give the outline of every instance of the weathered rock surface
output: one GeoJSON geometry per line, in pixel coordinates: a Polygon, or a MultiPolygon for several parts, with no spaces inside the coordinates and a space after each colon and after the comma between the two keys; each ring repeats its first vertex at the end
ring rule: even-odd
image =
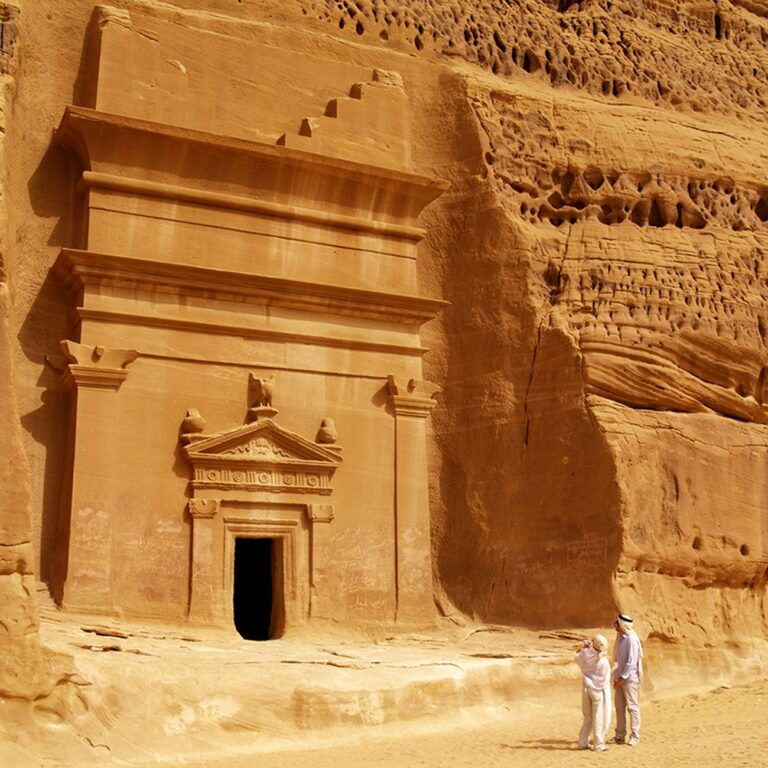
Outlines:
{"type": "Polygon", "coordinates": [[[15,368],[11,353],[12,326],[10,320],[12,305],[11,281],[16,265],[13,258],[12,239],[9,234],[9,209],[12,205],[8,198],[7,158],[15,136],[11,123],[17,59],[18,8],[2,5],[0,11],[3,34],[0,55],[0,402],[3,406],[0,410],[0,700],[7,705],[5,712],[15,705],[25,709],[50,707],[56,699],[65,699],[73,692],[68,683],[72,663],[65,655],[51,651],[40,643],[31,506],[31,478],[22,443],[22,433],[14,388],[15,368]]]}

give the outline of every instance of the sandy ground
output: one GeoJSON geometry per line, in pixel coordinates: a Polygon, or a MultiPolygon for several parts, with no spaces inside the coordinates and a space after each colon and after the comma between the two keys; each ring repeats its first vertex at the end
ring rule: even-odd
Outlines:
{"type": "Polygon", "coordinates": [[[456,728],[446,732],[415,734],[404,725],[401,734],[378,737],[367,735],[346,744],[317,749],[283,752],[195,764],[194,768],[287,768],[310,765],[316,768],[419,766],[461,767],[494,766],[522,766],[556,768],[621,762],[622,768],[646,768],[650,766],[677,768],[718,766],[760,768],[768,765],[768,682],[763,682],[643,703],[644,724],[641,743],[635,747],[612,745],[606,753],[577,751],[575,738],[580,722],[577,700],[571,709],[542,707],[536,712],[509,712],[504,718],[486,725],[456,728]]]}
{"type": "Polygon", "coordinates": [[[643,701],[644,728],[638,747],[612,746],[605,755],[575,749],[580,722],[580,677],[572,659],[585,630],[538,631],[477,625],[438,627],[427,633],[352,638],[347,633],[250,643],[232,634],[145,623],[135,625],[44,610],[41,633],[46,644],[72,657],[77,681],[60,689],[59,695],[37,702],[0,701],[0,768],[81,768],[183,766],[187,768],[325,768],[404,766],[578,766],[620,757],[624,766],[679,768],[690,766],[768,766],[768,643],[758,640],[694,653],[682,645],[659,644],[646,646],[649,675],[643,701]]]}

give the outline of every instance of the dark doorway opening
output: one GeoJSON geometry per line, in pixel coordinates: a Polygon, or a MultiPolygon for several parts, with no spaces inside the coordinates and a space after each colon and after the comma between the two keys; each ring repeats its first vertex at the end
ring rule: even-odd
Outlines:
{"type": "Polygon", "coordinates": [[[235,544],[233,602],[235,627],[242,638],[250,640],[267,640],[275,636],[275,628],[273,620],[274,586],[274,570],[275,549],[273,540],[269,538],[236,538],[235,544]]]}

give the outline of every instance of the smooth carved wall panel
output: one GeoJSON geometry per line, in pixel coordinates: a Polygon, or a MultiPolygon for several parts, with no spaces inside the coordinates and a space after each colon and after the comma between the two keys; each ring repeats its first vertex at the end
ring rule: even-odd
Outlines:
{"type": "Polygon", "coordinates": [[[248,39],[246,30],[224,23],[229,35],[220,39],[216,52],[225,69],[195,55],[195,48],[207,45],[207,30],[183,29],[164,19],[103,6],[95,9],[101,36],[98,61],[91,64],[98,69],[98,87],[89,105],[100,111],[234,137],[245,138],[349,160],[364,158],[378,166],[402,170],[411,168],[411,146],[407,96],[399,73],[322,60],[304,54],[301,59],[270,40],[266,29],[259,40],[248,39]],[[259,67],[267,67],[273,81],[285,81],[286,87],[276,90],[252,77],[259,67]]]}
{"type": "Polygon", "coordinates": [[[268,25],[248,23],[223,14],[214,21],[184,16],[181,26],[167,15],[143,7],[132,11],[102,6],[95,9],[102,44],[97,61],[90,61],[91,70],[98,70],[98,88],[93,87],[84,106],[111,113],[230,136],[275,144],[287,132],[298,136],[303,119],[323,116],[331,99],[348,97],[351,84],[369,79],[372,71],[366,64],[336,60],[304,50],[299,58],[268,25]],[[272,73],[270,79],[254,76],[265,71],[272,73]],[[211,44],[212,32],[218,38],[211,44]]]}
{"type": "Polygon", "coordinates": [[[259,143],[229,139],[72,107],[64,114],[58,137],[78,153],[85,170],[83,176],[90,211],[86,233],[88,251],[145,260],[155,258],[200,268],[212,267],[209,256],[213,248],[221,253],[214,266],[247,274],[296,278],[300,274],[308,282],[414,294],[415,290],[415,246],[425,233],[414,222],[420,210],[446,187],[437,180],[386,169],[371,174],[371,168],[342,159],[331,162],[323,156],[259,143]],[[209,173],[213,162],[217,173],[209,173]]]}

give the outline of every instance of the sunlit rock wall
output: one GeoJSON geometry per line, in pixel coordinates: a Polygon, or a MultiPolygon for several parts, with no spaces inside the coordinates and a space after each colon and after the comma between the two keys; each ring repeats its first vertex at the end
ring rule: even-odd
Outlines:
{"type": "Polygon", "coordinates": [[[13,207],[8,194],[7,160],[18,139],[12,119],[18,59],[19,9],[2,3],[0,7],[0,21],[3,33],[0,49],[0,470],[0,698],[4,704],[4,712],[10,719],[17,710],[35,706],[40,710],[55,711],[64,707],[75,691],[68,683],[71,670],[67,659],[46,649],[40,642],[32,522],[30,470],[24,452],[14,385],[15,369],[12,357],[12,326],[10,321],[14,303],[13,276],[17,265],[14,261],[12,232],[9,227],[9,208],[13,207]]]}
{"type": "MultiPolygon", "coordinates": [[[[616,608],[637,613],[646,631],[668,638],[764,632],[766,549],[765,264],[768,240],[767,135],[768,10],[761,0],[680,2],[530,0],[510,3],[193,0],[166,4],[127,0],[112,5],[229,40],[257,40],[318,59],[317,82],[297,105],[279,96],[292,81],[290,67],[208,71],[207,89],[215,91],[216,78],[258,80],[264,96],[260,105],[219,104],[221,110],[253,115],[251,139],[270,140],[299,126],[308,103],[332,97],[333,70],[342,65],[398,71],[410,98],[414,162],[418,172],[448,180],[452,187],[422,218],[429,235],[420,255],[420,290],[452,303],[424,332],[426,376],[444,387],[441,403],[433,414],[432,470],[433,562],[440,589],[457,608],[485,620],[553,625],[603,623],[616,608]]],[[[38,573],[49,577],[64,462],[65,402],[43,360],[67,334],[66,301],[48,272],[61,246],[72,245],[74,167],[65,151],[49,143],[66,103],[87,103],[92,88],[85,66],[93,4],[84,0],[27,3],[16,116],[24,141],[9,164],[17,291],[11,318],[14,382],[32,480],[33,537],[38,573]]],[[[191,114],[188,125],[210,131],[222,113],[191,114]]],[[[206,62],[205,49],[185,52],[191,61],[206,62]]],[[[180,67],[169,64],[169,77],[180,78],[180,67]]]]}

